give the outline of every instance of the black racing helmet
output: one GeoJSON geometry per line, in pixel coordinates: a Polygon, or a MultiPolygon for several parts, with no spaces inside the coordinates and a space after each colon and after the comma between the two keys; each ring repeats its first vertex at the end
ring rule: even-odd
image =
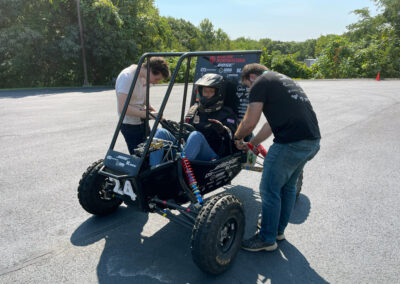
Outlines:
{"type": "Polygon", "coordinates": [[[223,83],[223,76],[217,74],[209,73],[200,78],[195,82],[195,86],[196,86],[200,96],[199,101],[199,112],[214,112],[219,110],[223,107],[224,99],[224,93],[222,89],[223,83]],[[211,98],[207,99],[206,97],[203,97],[203,87],[215,88],[215,95],[211,98]]]}

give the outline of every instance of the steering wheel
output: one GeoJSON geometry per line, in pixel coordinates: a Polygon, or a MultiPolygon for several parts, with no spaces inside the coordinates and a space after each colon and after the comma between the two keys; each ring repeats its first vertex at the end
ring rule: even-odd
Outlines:
{"type": "MultiPolygon", "coordinates": [[[[172,120],[161,119],[160,122],[161,126],[167,130],[176,138],[178,138],[179,135],[180,123],[176,122],[172,120]]],[[[195,127],[190,124],[187,123],[183,123],[182,136],[185,139],[191,132],[196,130],[195,127]]],[[[149,113],[149,115],[155,119],[157,118],[153,115],[154,114],[149,113]]]]}
{"type": "MultiPolygon", "coordinates": [[[[170,120],[162,120],[160,122],[163,128],[167,129],[173,135],[174,135],[177,139],[179,135],[180,123],[170,120]]],[[[183,123],[182,133],[182,137],[185,139],[191,132],[197,130],[192,125],[187,123],[183,123]]]]}

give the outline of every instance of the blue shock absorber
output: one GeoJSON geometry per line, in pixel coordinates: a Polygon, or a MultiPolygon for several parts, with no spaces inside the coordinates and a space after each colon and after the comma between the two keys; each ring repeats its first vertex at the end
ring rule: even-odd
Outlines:
{"type": "Polygon", "coordinates": [[[197,199],[199,204],[201,205],[203,204],[203,200],[201,194],[199,190],[198,185],[196,180],[192,169],[189,161],[182,153],[182,166],[184,170],[187,180],[192,191],[195,195],[197,199]]]}

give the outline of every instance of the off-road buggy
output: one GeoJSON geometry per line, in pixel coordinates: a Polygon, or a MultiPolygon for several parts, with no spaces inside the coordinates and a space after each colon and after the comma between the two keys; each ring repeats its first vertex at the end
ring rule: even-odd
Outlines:
{"type": "MultiPolygon", "coordinates": [[[[142,211],[158,213],[192,229],[191,249],[194,262],[205,272],[213,274],[220,274],[230,266],[240,247],[245,227],[245,218],[242,203],[237,197],[227,193],[219,194],[203,200],[203,195],[228,184],[242,169],[249,155],[240,151],[232,151],[231,155],[212,161],[189,161],[182,154],[181,140],[193,129],[184,120],[189,80],[189,72],[192,57],[197,59],[195,80],[206,73],[219,73],[233,82],[233,92],[226,92],[227,100],[232,96],[242,96],[237,111],[243,114],[248,102],[244,99],[246,90],[239,82],[241,69],[245,64],[259,62],[261,51],[240,51],[238,52],[198,52],[176,53],[148,53],[141,56],[125,105],[123,109],[110,146],[105,158],[92,164],[83,175],[78,188],[78,199],[83,208],[91,214],[102,216],[110,214],[116,210],[122,202],[139,207],[142,211]],[[152,56],[179,57],[157,116],[144,144],[138,146],[133,156],[113,150],[142,64],[152,56]],[[186,70],[180,123],[161,119],[179,70],[186,59],[186,70]],[[153,138],[159,124],[173,133],[179,143],[174,143],[153,138]],[[149,153],[162,148],[165,154],[162,163],[156,166],[149,166],[149,153]]],[[[147,82],[146,104],[149,110],[149,82],[147,82]]],[[[192,91],[190,106],[196,102],[196,92],[192,91]]],[[[261,171],[262,167],[255,167],[247,164],[246,168],[261,171]]],[[[146,125],[149,118],[149,112],[146,113],[146,125]]],[[[148,79],[150,69],[147,64],[148,79]]]]}

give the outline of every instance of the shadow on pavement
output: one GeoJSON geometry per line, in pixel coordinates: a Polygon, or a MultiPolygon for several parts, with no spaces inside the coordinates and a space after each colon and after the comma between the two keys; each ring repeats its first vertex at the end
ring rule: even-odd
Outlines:
{"type": "MultiPolygon", "coordinates": [[[[247,227],[255,227],[252,229],[256,230],[256,223],[258,219],[259,214],[261,214],[261,198],[258,192],[253,192],[253,190],[246,187],[240,186],[236,186],[227,188],[227,192],[231,193],[238,197],[244,204],[245,209],[247,208],[246,213],[246,221],[247,227]],[[249,190],[252,192],[251,194],[247,191],[249,190]]],[[[294,224],[300,224],[304,223],[307,219],[311,208],[311,204],[309,198],[305,195],[301,193],[296,201],[293,211],[290,218],[289,223],[294,224]]]]}
{"type": "Polygon", "coordinates": [[[296,202],[292,213],[290,218],[289,223],[294,224],[300,224],[304,223],[307,219],[309,215],[311,208],[311,204],[309,199],[306,195],[302,194],[300,194],[296,202]]]}
{"type": "Polygon", "coordinates": [[[89,93],[93,93],[101,91],[111,90],[114,88],[110,87],[105,87],[93,87],[71,88],[61,88],[51,89],[47,88],[39,89],[34,89],[12,90],[0,90],[0,98],[13,98],[17,99],[32,96],[45,96],[61,94],[66,93],[76,92],[89,93]]]}
{"type": "MultiPolygon", "coordinates": [[[[157,228],[157,220],[152,222],[154,224],[146,224],[149,219],[149,214],[134,208],[121,207],[112,215],[105,217],[91,217],[81,224],[71,236],[71,243],[76,246],[88,246],[101,240],[105,240],[104,248],[97,267],[97,274],[99,283],[253,283],[270,281],[272,283],[327,283],[311,268],[303,255],[292,245],[287,241],[281,242],[277,251],[270,253],[265,252],[249,253],[242,250],[238,254],[231,268],[223,274],[218,276],[210,276],[199,270],[192,260],[190,245],[191,231],[172,222],[170,222],[157,228]]],[[[227,188],[228,192],[244,200],[246,215],[258,215],[256,208],[260,208],[260,203],[256,198],[252,189],[240,186],[227,188]]],[[[246,216],[246,221],[249,225],[249,216],[246,216]]],[[[246,233],[251,229],[247,224],[246,233]]]]}

